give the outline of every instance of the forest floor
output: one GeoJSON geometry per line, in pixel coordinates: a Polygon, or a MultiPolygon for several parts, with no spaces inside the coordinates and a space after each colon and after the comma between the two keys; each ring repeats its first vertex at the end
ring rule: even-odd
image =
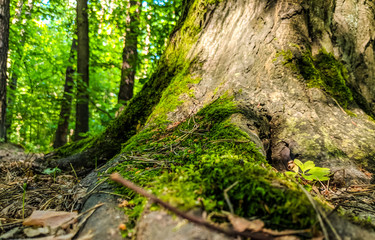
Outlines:
{"type": "MultiPolygon", "coordinates": [[[[37,158],[43,156],[40,154],[26,153],[22,147],[12,144],[4,143],[0,145],[0,239],[31,238],[42,234],[46,235],[46,229],[40,229],[36,231],[29,227],[24,226],[24,220],[30,216],[35,211],[51,210],[69,213],[64,216],[52,216],[52,218],[57,218],[61,220],[65,217],[70,216],[70,212],[75,210],[81,192],[76,183],[80,180],[73,175],[63,174],[59,174],[58,169],[46,171],[47,174],[35,174],[32,170],[32,162],[37,158]]],[[[42,220],[39,216],[39,221],[47,221],[43,215],[42,220]]]]}
{"type": "MultiPolygon", "coordinates": [[[[81,180],[73,174],[60,173],[57,169],[47,169],[44,174],[36,174],[32,169],[32,164],[35,159],[42,157],[42,155],[26,153],[22,147],[13,144],[3,143],[0,147],[0,239],[72,239],[83,225],[82,217],[79,224],[77,219],[83,215],[77,212],[82,206],[81,200],[94,192],[87,193],[87,189],[79,184],[81,180]],[[49,227],[35,228],[36,225],[43,225],[49,227]]],[[[319,187],[313,186],[311,194],[335,211],[345,212],[354,219],[365,227],[374,229],[375,223],[375,185],[361,185],[342,188],[324,185],[319,187]]],[[[98,205],[89,210],[95,210],[98,205]]],[[[89,215],[84,219],[89,219],[89,215]]]]}

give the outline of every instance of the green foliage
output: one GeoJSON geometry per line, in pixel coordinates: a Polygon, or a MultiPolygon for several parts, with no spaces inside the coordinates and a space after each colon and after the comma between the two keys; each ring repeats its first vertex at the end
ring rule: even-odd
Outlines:
{"type": "MultiPolygon", "coordinates": [[[[173,124],[167,127],[165,125],[153,126],[140,132],[124,144],[121,156],[125,158],[124,162],[115,167],[112,171],[118,171],[126,178],[152,191],[162,199],[184,210],[202,207],[208,212],[228,210],[223,194],[224,190],[234,183],[239,183],[228,192],[229,197],[234,207],[236,214],[247,217],[259,216],[268,223],[278,226],[291,226],[296,228],[310,226],[314,219],[314,213],[303,193],[282,175],[274,172],[256,146],[247,135],[230,122],[230,115],[242,112],[230,98],[225,97],[215,101],[203,109],[193,117],[183,122],[173,124]]],[[[136,201],[142,197],[134,195],[130,190],[121,188],[119,192],[131,197],[136,201]]],[[[134,213],[134,218],[129,222],[134,223],[138,215],[134,213]]],[[[128,211],[132,211],[131,207],[128,211]]]]}
{"type": "Polygon", "coordinates": [[[312,161],[308,161],[304,163],[297,159],[295,159],[294,162],[297,165],[291,170],[293,171],[286,172],[287,175],[295,177],[295,176],[299,175],[305,179],[309,181],[325,181],[329,180],[330,169],[326,168],[324,168],[316,167],[314,162],[312,161]]]}
{"type": "MultiPolygon", "coordinates": [[[[55,1],[42,1],[35,0],[33,6],[28,3],[21,4],[17,1],[11,1],[11,18],[9,62],[9,80],[15,84],[9,86],[8,91],[9,100],[7,116],[11,125],[8,129],[10,141],[23,144],[28,150],[37,151],[46,151],[51,150],[51,145],[58,121],[66,69],[71,64],[74,69],[76,64],[68,61],[71,44],[75,30],[75,2],[55,1]]],[[[122,51],[124,44],[125,23],[128,12],[126,1],[107,1],[95,0],[89,2],[90,42],[90,84],[88,88],[90,96],[90,135],[102,132],[114,116],[120,105],[116,104],[121,71],[122,57],[122,51]]],[[[135,92],[138,92],[151,75],[165,47],[170,33],[179,18],[178,10],[181,6],[181,0],[171,0],[158,1],[144,0],[142,4],[142,8],[140,20],[138,46],[139,65],[136,78],[135,92]]],[[[69,141],[73,133],[75,109],[73,104],[69,127],[69,141]]]]}
{"type": "Polygon", "coordinates": [[[56,167],[52,169],[50,168],[48,168],[43,171],[44,174],[53,175],[54,182],[56,179],[56,175],[61,172],[61,171],[62,170],[57,167],[56,167]]]}

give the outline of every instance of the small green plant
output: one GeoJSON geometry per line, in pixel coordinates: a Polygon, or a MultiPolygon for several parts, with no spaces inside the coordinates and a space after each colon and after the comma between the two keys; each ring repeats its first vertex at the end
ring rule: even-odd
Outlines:
{"type": "Polygon", "coordinates": [[[314,162],[312,161],[308,161],[304,163],[297,159],[295,159],[294,162],[295,164],[291,171],[286,172],[287,175],[290,176],[294,177],[298,175],[309,181],[325,181],[329,180],[330,169],[326,168],[316,167],[314,162]]]}
{"type": "Polygon", "coordinates": [[[50,168],[48,168],[43,171],[44,174],[48,174],[49,175],[53,174],[54,183],[56,179],[56,174],[62,172],[60,171],[62,170],[57,167],[56,167],[52,169],[50,168]]]}
{"type": "Polygon", "coordinates": [[[24,183],[23,186],[23,191],[22,206],[22,217],[24,220],[25,212],[25,201],[26,195],[27,183],[24,183]]]}

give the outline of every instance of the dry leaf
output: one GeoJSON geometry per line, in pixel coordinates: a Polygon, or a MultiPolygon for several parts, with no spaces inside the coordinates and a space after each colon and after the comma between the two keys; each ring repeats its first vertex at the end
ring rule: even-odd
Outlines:
{"type": "Polygon", "coordinates": [[[74,222],[76,221],[72,221],[76,218],[77,214],[76,212],[68,212],[48,211],[34,211],[31,216],[24,220],[23,225],[28,226],[47,226],[53,228],[59,227],[60,226],[69,222],[69,224],[74,222]],[[73,220],[70,222],[68,221],[73,220]]]}
{"type": "Polygon", "coordinates": [[[42,227],[40,228],[25,228],[24,231],[25,235],[29,238],[31,238],[41,235],[45,235],[50,233],[50,229],[47,227],[42,227]]]}
{"type": "Polygon", "coordinates": [[[244,218],[240,217],[230,214],[228,217],[228,218],[236,231],[241,232],[245,232],[243,231],[247,230],[255,232],[258,232],[262,230],[264,226],[264,222],[258,219],[256,220],[250,221],[244,218]]]}

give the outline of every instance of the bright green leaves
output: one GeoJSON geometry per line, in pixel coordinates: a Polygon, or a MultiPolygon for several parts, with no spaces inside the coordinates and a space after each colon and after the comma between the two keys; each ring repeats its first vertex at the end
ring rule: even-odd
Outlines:
{"type": "MultiPolygon", "coordinates": [[[[76,59],[69,63],[69,52],[72,40],[75,36],[75,1],[11,1],[11,14],[9,64],[8,72],[9,80],[8,94],[9,98],[7,116],[9,123],[9,140],[24,145],[28,150],[45,152],[52,149],[51,143],[58,123],[66,69],[69,65],[76,69],[76,59]]],[[[117,96],[121,73],[122,55],[124,44],[127,14],[136,8],[129,9],[126,1],[119,0],[109,1],[95,0],[89,2],[88,10],[90,27],[90,82],[88,89],[90,96],[90,135],[102,132],[114,116],[120,105],[117,105],[117,96]]],[[[170,0],[158,1],[148,0],[142,1],[138,45],[139,66],[137,70],[135,93],[139,92],[143,85],[151,75],[166,45],[167,40],[178,19],[178,9],[181,5],[182,0],[170,0]]],[[[75,109],[73,105],[69,126],[69,136],[73,134],[75,109]]],[[[76,97],[74,91],[71,96],[76,97]]]]}
{"type": "Polygon", "coordinates": [[[312,161],[308,161],[304,163],[297,159],[294,160],[295,166],[292,167],[292,171],[286,172],[287,175],[294,177],[298,175],[309,181],[325,181],[329,180],[330,169],[326,168],[316,167],[314,162],[312,161]]]}

